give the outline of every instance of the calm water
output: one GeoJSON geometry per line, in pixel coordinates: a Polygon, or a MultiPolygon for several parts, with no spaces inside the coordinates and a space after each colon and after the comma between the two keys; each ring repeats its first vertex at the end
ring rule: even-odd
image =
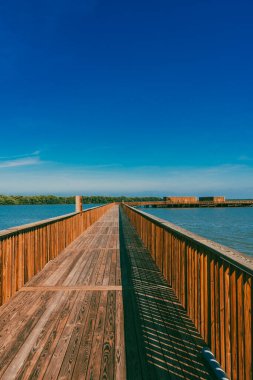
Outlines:
{"type": "Polygon", "coordinates": [[[208,208],[176,209],[141,209],[145,212],[149,213],[178,225],[197,234],[247,254],[253,256],[253,207],[245,208],[208,208]]]}
{"type": "MultiPolygon", "coordinates": [[[[184,228],[198,234],[247,254],[253,256],[253,208],[213,208],[173,209],[153,209],[151,208],[142,210],[161,218],[167,220],[184,228]]],[[[49,218],[73,212],[75,211],[75,205],[21,205],[19,206],[0,206],[0,230],[49,218]]],[[[96,206],[95,204],[85,204],[84,209],[90,208],[96,206]]]]}
{"type": "MultiPolygon", "coordinates": [[[[54,217],[70,213],[75,211],[75,205],[71,204],[65,205],[29,205],[7,206],[0,206],[0,230],[12,227],[30,223],[45,219],[54,217]]],[[[82,206],[85,209],[97,206],[99,206],[95,204],[87,204],[82,206]]]]}

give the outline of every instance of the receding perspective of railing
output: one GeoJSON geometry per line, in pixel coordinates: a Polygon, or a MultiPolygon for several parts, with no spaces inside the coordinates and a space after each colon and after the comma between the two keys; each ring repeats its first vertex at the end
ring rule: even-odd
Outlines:
{"type": "Polygon", "coordinates": [[[30,224],[8,229],[0,232],[0,305],[8,301],[15,293],[19,289],[45,266],[48,262],[56,257],[66,247],[92,224],[100,218],[113,204],[95,207],[84,211],[72,213],[58,217],[45,220],[30,224]]]}
{"type": "Polygon", "coordinates": [[[249,258],[233,250],[191,233],[173,224],[131,207],[123,203],[123,209],[136,229],[157,265],[175,292],[178,298],[207,344],[214,353],[216,358],[231,379],[252,380],[252,357],[253,353],[252,314],[253,293],[252,289],[253,261],[249,258]]]}

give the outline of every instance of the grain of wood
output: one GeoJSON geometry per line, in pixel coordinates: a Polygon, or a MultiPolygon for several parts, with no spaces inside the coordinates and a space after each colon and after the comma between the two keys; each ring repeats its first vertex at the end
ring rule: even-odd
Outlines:
{"type": "MultiPolygon", "coordinates": [[[[133,226],[127,220],[122,214],[122,241],[124,260],[122,271],[126,271],[127,290],[123,291],[128,312],[124,314],[126,329],[126,357],[127,371],[130,379],[176,379],[202,380],[212,379],[199,355],[201,347],[204,343],[173,291],[164,278],[152,259],[150,254],[143,245],[133,226]],[[132,315],[136,316],[132,322],[132,315]]],[[[174,256],[174,262],[178,257],[174,256]]]]}
{"type": "Polygon", "coordinates": [[[230,256],[228,264],[212,250],[202,250],[203,246],[197,241],[172,230],[146,216],[140,216],[138,211],[127,211],[131,224],[125,215],[119,224],[119,210],[116,206],[111,208],[98,220],[102,213],[99,209],[90,211],[60,220],[18,230],[12,234],[0,238],[0,297],[3,302],[9,301],[0,308],[0,377],[6,379],[114,379],[125,380],[127,374],[134,379],[158,379],[162,378],[207,379],[209,375],[197,354],[204,343],[195,327],[201,332],[233,380],[239,378],[252,379],[252,275],[243,273],[240,265],[234,268],[230,256]],[[122,251],[125,243],[128,249],[122,251]],[[192,320],[188,318],[184,306],[192,320]]]}
{"type": "Polygon", "coordinates": [[[180,227],[125,204],[122,208],[158,267],[161,268],[162,262],[162,271],[179,300],[186,309],[191,319],[205,340],[232,380],[252,378],[252,357],[253,347],[252,328],[253,324],[252,309],[253,298],[252,293],[253,261],[249,258],[240,253],[185,230],[180,227]],[[160,228],[162,228],[165,238],[161,238],[160,228]]]}
{"type": "MultiPolygon", "coordinates": [[[[38,274],[25,284],[22,275],[23,255],[19,258],[17,267],[12,267],[12,272],[8,271],[11,262],[15,262],[15,247],[9,238],[0,245],[1,253],[4,246],[3,264],[4,268],[4,285],[7,278],[13,277],[12,293],[17,284],[20,291],[7,303],[0,308],[0,327],[2,326],[0,337],[0,373],[2,379],[81,379],[99,377],[101,373],[113,374],[113,378],[121,380],[126,378],[122,289],[119,244],[119,226],[118,207],[114,207],[92,225],[63,251],[61,255],[57,256],[58,249],[64,248],[65,242],[71,242],[74,235],[71,231],[65,235],[63,222],[51,229],[53,235],[58,237],[52,252],[46,251],[46,234],[44,230],[36,230],[34,234],[19,235],[17,252],[25,252],[26,267],[27,273],[25,277],[30,278],[33,268],[38,274]],[[39,240],[43,243],[37,253],[37,263],[34,267],[31,245],[36,245],[39,240]],[[22,247],[24,236],[26,240],[25,251],[22,247]],[[49,257],[54,259],[47,263],[49,257]]],[[[3,288],[5,299],[11,296],[10,287],[3,288]]],[[[86,225],[90,224],[94,219],[91,212],[86,218],[86,225]]]]}

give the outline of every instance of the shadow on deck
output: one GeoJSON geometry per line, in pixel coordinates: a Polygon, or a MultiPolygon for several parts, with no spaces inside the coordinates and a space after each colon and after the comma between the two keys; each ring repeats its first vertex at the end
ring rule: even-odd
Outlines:
{"type": "Polygon", "coordinates": [[[120,211],[120,243],[124,312],[127,376],[128,380],[137,379],[183,379],[192,380],[213,378],[203,362],[200,353],[201,349],[205,344],[188,316],[152,259],[139,237],[123,212],[120,211]]]}

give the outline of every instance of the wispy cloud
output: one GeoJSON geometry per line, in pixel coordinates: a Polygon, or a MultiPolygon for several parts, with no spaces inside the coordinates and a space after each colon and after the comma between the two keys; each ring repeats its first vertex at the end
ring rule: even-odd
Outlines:
{"type": "Polygon", "coordinates": [[[174,195],[224,195],[228,197],[249,198],[253,198],[253,168],[246,164],[196,168],[192,167],[160,167],[156,166],[150,167],[127,168],[121,167],[105,167],[101,166],[93,167],[67,167],[58,164],[49,163],[36,167],[36,171],[32,168],[18,168],[11,170],[2,171],[0,185],[0,193],[43,193],[70,194],[82,193],[85,194],[99,194],[174,195]],[[13,176],[13,170],[15,170],[15,176],[13,176]]]}
{"type": "Polygon", "coordinates": [[[250,157],[246,155],[242,155],[238,157],[238,160],[241,161],[251,161],[252,160],[251,157],[250,157]]]}
{"type": "Polygon", "coordinates": [[[32,157],[19,158],[11,160],[0,161],[0,168],[11,168],[23,166],[27,166],[36,165],[42,162],[38,156],[30,156],[32,157]]]}
{"type": "Polygon", "coordinates": [[[0,160],[14,160],[14,159],[30,157],[37,156],[41,153],[40,150],[37,150],[31,153],[24,154],[18,155],[4,156],[0,156],[0,160]]]}

